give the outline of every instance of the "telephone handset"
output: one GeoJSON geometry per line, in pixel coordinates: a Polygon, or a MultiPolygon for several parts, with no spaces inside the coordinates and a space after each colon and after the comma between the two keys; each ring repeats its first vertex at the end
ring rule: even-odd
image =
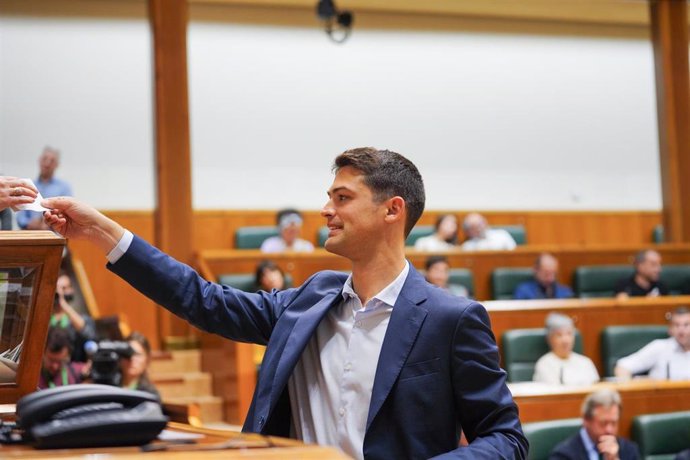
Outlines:
{"type": "Polygon", "coordinates": [[[145,444],[153,440],[167,424],[168,418],[163,415],[158,399],[154,395],[145,392],[98,384],[80,384],[53,388],[40,391],[27,395],[19,400],[16,407],[17,427],[24,430],[24,440],[39,448],[89,447],[135,445],[145,444]]]}

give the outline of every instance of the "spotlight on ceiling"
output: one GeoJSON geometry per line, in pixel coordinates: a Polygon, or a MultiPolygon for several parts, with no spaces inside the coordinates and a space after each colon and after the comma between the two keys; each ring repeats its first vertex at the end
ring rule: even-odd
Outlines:
{"type": "Polygon", "coordinates": [[[354,17],[352,12],[348,11],[339,11],[332,0],[319,0],[316,6],[317,17],[324,22],[326,32],[331,40],[337,43],[343,43],[350,35],[354,17]]]}

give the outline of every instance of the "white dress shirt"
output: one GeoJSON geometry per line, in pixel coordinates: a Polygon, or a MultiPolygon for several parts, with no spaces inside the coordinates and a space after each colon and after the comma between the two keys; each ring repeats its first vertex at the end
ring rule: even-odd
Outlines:
{"type": "Polygon", "coordinates": [[[658,339],[653,341],[638,351],[617,361],[618,365],[635,374],[646,373],[648,370],[650,378],[659,379],[682,380],[690,379],[690,351],[685,351],[680,345],[675,338],[670,337],[666,339],[658,339]]]}
{"type": "Polygon", "coordinates": [[[474,238],[466,241],[461,245],[461,249],[466,251],[485,250],[513,250],[516,246],[516,242],[506,230],[502,229],[486,229],[484,238],[474,238]]]}
{"type": "Polygon", "coordinates": [[[597,371],[591,359],[583,355],[573,352],[570,355],[567,359],[562,359],[552,352],[549,352],[541,357],[536,363],[533,381],[551,384],[580,385],[588,385],[599,381],[600,379],[597,371]]]}
{"type": "Polygon", "coordinates": [[[305,442],[336,446],[349,456],[359,459],[363,459],[363,443],[376,370],[383,341],[393,308],[409,272],[409,263],[404,268],[395,280],[376,295],[363,307],[359,298],[353,290],[351,274],[344,285],[341,302],[327,313],[308,343],[289,380],[288,385],[292,414],[292,430],[295,437],[305,442]]]}
{"type": "Polygon", "coordinates": [[[455,245],[441,239],[435,234],[433,234],[428,236],[417,239],[414,246],[414,250],[434,252],[432,251],[448,251],[454,249],[455,245]]]}

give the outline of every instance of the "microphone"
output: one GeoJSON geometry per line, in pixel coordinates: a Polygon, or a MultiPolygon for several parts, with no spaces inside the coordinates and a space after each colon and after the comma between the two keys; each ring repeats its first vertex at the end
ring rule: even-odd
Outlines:
{"type": "Polygon", "coordinates": [[[560,384],[564,384],[564,366],[561,366],[560,369],[560,377],[559,375],[560,384]]]}
{"type": "Polygon", "coordinates": [[[93,357],[93,356],[98,350],[98,345],[95,341],[91,340],[87,340],[84,344],[83,348],[89,359],[93,357]]]}

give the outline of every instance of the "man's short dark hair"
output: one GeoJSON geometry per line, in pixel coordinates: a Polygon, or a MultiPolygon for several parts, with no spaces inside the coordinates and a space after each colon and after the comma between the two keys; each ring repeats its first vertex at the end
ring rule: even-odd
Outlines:
{"type": "Polygon", "coordinates": [[[445,263],[446,265],[450,265],[448,260],[447,257],[440,255],[435,255],[427,258],[425,264],[425,269],[428,270],[434,265],[440,263],[445,263]]]}
{"type": "Polygon", "coordinates": [[[647,258],[647,254],[653,251],[652,249],[645,249],[637,252],[634,257],[634,265],[636,266],[644,262],[645,262],[646,258],[647,258]]]}
{"type": "Polygon", "coordinates": [[[72,339],[66,329],[55,326],[53,326],[49,329],[47,341],[46,350],[51,353],[57,353],[67,348],[70,354],[72,353],[73,349],[72,339]]]}
{"type": "Polygon", "coordinates": [[[671,312],[671,316],[690,314],[690,308],[686,306],[679,306],[671,312]]]}
{"type": "Polygon", "coordinates": [[[339,155],[334,162],[333,170],[336,172],[342,168],[349,166],[361,172],[364,176],[364,183],[373,191],[374,199],[380,202],[395,196],[401,196],[405,202],[407,213],[405,228],[405,236],[407,237],[423,212],[425,204],[425,193],[422,177],[415,165],[405,157],[395,152],[388,150],[381,150],[371,147],[362,147],[348,150],[339,155]]]}

